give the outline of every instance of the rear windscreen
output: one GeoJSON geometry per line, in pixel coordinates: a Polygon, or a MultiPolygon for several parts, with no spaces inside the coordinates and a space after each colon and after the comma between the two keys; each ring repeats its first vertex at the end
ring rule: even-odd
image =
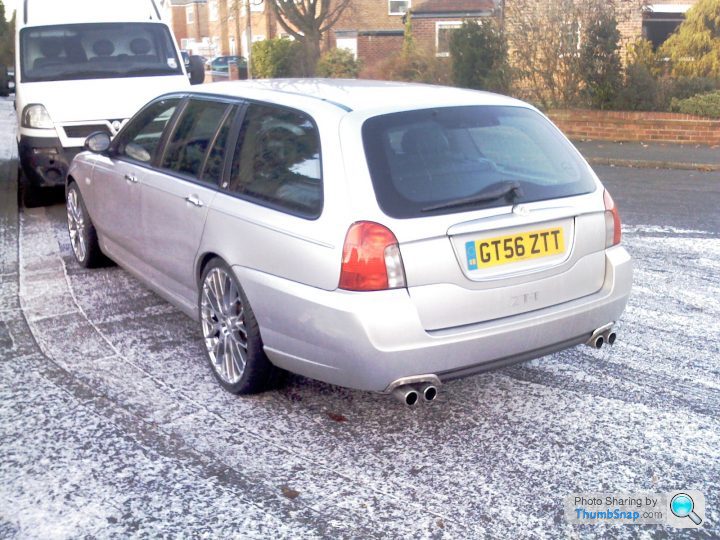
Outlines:
{"type": "Polygon", "coordinates": [[[29,82],[168,75],[177,75],[183,73],[169,30],[164,25],[148,23],[91,23],[31,27],[20,30],[20,56],[23,82],[29,82]]]}
{"type": "Polygon", "coordinates": [[[577,195],[594,191],[595,184],[588,167],[571,146],[543,116],[533,110],[517,107],[483,106],[466,106],[417,110],[372,117],[364,123],[362,130],[365,151],[377,200],[382,210],[391,217],[404,218],[441,214],[577,195]]]}

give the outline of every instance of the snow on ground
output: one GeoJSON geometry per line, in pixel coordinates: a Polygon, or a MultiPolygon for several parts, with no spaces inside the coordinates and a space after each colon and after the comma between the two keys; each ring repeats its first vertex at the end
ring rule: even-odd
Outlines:
{"type": "Polygon", "coordinates": [[[573,528],[564,522],[562,497],[574,491],[662,491],[695,487],[708,496],[707,533],[715,535],[720,472],[719,367],[718,363],[720,239],[694,230],[694,238],[643,228],[642,234],[626,230],[625,244],[637,259],[634,294],[619,329],[620,338],[616,346],[596,351],[583,346],[530,362],[445,385],[435,404],[408,410],[387,397],[339,388],[293,376],[285,389],[249,398],[236,398],[220,391],[204,362],[194,324],[117,267],[86,272],[72,261],[61,206],[27,211],[21,216],[19,284],[22,307],[37,345],[23,356],[7,357],[0,367],[4,383],[0,397],[0,475],[0,533],[24,538],[180,534],[247,537],[504,537],[531,538],[656,536],[660,528],[573,528]]]}
{"type": "Polygon", "coordinates": [[[10,187],[0,182],[0,538],[157,537],[259,538],[599,538],[720,537],[720,344],[720,234],[695,225],[668,227],[642,221],[624,227],[624,242],[636,260],[634,292],[619,326],[618,344],[598,351],[582,347],[445,385],[434,405],[407,409],[388,397],[340,388],[293,376],[284,389],[241,399],[221,392],[204,361],[195,324],[116,266],[90,271],[80,269],[71,257],[62,206],[24,211],[18,219],[10,187]],[[704,528],[696,534],[654,526],[572,527],[564,521],[563,497],[577,491],[660,492],[686,488],[704,491],[708,510],[704,528]]]}

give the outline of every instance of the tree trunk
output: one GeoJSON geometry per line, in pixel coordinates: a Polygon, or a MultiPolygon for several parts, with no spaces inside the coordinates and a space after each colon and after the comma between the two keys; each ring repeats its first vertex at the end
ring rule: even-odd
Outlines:
{"type": "Polygon", "coordinates": [[[316,67],[320,57],[320,46],[321,34],[319,33],[309,33],[304,36],[303,44],[304,56],[304,67],[303,71],[306,76],[311,77],[315,75],[316,71],[316,67]]]}

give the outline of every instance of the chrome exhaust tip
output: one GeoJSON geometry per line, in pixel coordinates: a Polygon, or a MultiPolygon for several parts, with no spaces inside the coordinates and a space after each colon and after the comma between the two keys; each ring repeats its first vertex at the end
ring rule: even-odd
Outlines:
{"type": "Polygon", "coordinates": [[[597,349],[599,349],[605,344],[605,337],[601,334],[594,333],[591,337],[586,343],[587,346],[597,349]]]}
{"type": "Polygon", "coordinates": [[[421,393],[425,402],[430,402],[436,399],[438,392],[437,387],[431,384],[425,384],[421,389],[421,393]]]}
{"type": "Polygon", "coordinates": [[[606,343],[612,345],[616,340],[617,336],[613,329],[614,323],[610,323],[595,330],[585,344],[593,348],[599,349],[606,343]]]}
{"type": "Polygon", "coordinates": [[[417,390],[413,387],[409,386],[402,386],[393,390],[392,395],[397,399],[403,403],[408,406],[413,406],[417,404],[419,399],[419,394],[417,390]]]}

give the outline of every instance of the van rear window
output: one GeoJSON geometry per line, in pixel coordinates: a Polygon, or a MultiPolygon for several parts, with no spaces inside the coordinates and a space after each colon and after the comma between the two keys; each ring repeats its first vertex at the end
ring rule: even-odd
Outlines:
{"type": "Polygon", "coordinates": [[[20,33],[20,57],[23,82],[29,82],[171,75],[182,74],[182,67],[175,50],[168,28],[164,25],[151,23],[94,23],[90,24],[71,24],[23,28],[20,33]]]}
{"type": "Polygon", "coordinates": [[[530,109],[504,106],[466,106],[417,110],[377,116],[366,120],[362,130],[365,151],[377,200],[382,210],[391,217],[406,218],[449,213],[584,194],[594,191],[595,183],[588,167],[572,147],[542,115],[530,109]]]}

